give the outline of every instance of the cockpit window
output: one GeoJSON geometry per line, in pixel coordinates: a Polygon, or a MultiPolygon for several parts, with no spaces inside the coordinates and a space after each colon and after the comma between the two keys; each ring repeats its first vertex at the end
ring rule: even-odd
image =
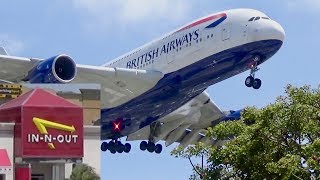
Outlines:
{"type": "Polygon", "coordinates": [[[253,17],[248,20],[249,21],[253,21],[255,17],[253,17]]]}
{"type": "Polygon", "coordinates": [[[262,19],[270,20],[270,18],[268,17],[252,17],[247,21],[256,21],[262,19]]]}

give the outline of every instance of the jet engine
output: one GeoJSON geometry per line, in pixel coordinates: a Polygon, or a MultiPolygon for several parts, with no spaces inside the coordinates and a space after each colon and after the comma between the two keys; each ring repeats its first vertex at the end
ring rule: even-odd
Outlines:
{"type": "Polygon", "coordinates": [[[77,71],[76,65],[72,58],[66,55],[61,54],[63,55],[58,55],[39,62],[34,68],[29,71],[27,76],[24,79],[24,81],[28,81],[31,83],[68,83],[70,82],[75,78],[77,71]]]}

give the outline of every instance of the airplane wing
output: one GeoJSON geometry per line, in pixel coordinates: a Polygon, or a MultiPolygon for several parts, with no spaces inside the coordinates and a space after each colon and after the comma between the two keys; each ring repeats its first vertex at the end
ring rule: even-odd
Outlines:
{"type": "Polygon", "coordinates": [[[120,68],[101,67],[95,66],[81,65],[77,65],[77,70],[78,72],[76,78],[71,83],[96,83],[101,84],[101,92],[102,106],[110,108],[120,105],[129,100],[140,95],[155,86],[158,81],[163,77],[163,73],[156,71],[143,70],[120,68]]]}
{"type": "MultiPolygon", "coordinates": [[[[71,83],[94,83],[101,84],[102,89],[101,90],[102,107],[111,108],[119,105],[145,92],[154,86],[163,76],[162,72],[155,71],[141,70],[121,68],[115,68],[95,66],[83,65],[76,64],[77,74],[75,78],[71,83]]],[[[0,52],[0,80],[6,82],[11,82],[18,83],[22,81],[26,76],[30,70],[37,66],[42,60],[41,59],[29,58],[10,56],[0,52]]]]}
{"type": "MultiPolygon", "coordinates": [[[[207,128],[227,119],[231,120],[240,118],[236,116],[231,116],[238,113],[234,111],[228,112],[223,111],[211,100],[206,92],[204,92],[199,95],[186,104],[170,114],[159,120],[160,124],[154,132],[154,141],[157,142],[161,140],[165,141],[165,145],[168,146],[175,142],[180,143],[179,146],[184,148],[189,145],[194,144],[198,142],[202,142],[206,144],[219,145],[223,142],[212,139],[205,136],[207,128]]],[[[129,135],[127,138],[127,141],[141,140],[148,140],[150,137],[150,126],[147,126],[129,135]]]]}
{"type": "Polygon", "coordinates": [[[15,82],[13,83],[21,82],[22,80],[31,68],[32,69],[39,61],[39,60],[31,58],[27,58],[11,56],[4,54],[5,55],[0,55],[0,65],[1,63],[0,70],[0,79],[3,80],[10,82],[15,82]]]}

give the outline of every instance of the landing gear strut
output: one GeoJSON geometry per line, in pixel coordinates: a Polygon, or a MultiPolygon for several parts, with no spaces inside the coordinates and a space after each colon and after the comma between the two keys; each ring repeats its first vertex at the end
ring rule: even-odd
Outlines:
{"type": "Polygon", "coordinates": [[[162,150],[162,145],[160,144],[156,144],[154,143],[155,141],[154,137],[158,137],[156,136],[160,133],[159,131],[161,124],[160,122],[154,122],[150,124],[150,131],[149,140],[148,142],[144,141],[143,140],[140,144],[140,150],[144,151],[146,150],[151,153],[154,152],[158,154],[160,154],[162,150]]]}
{"type": "Polygon", "coordinates": [[[253,62],[250,66],[251,71],[250,72],[250,76],[247,77],[245,81],[245,85],[248,87],[253,87],[254,89],[258,89],[260,88],[262,83],[260,79],[256,78],[255,77],[255,72],[256,72],[260,69],[256,66],[258,65],[258,61],[260,61],[260,55],[259,57],[258,55],[253,58],[253,62]]]}
{"type": "Polygon", "coordinates": [[[129,153],[131,149],[131,145],[128,143],[122,144],[121,141],[116,140],[112,140],[108,143],[106,142],[102,142],[101,147],[101,151],[105,152],[105,151],[109,150],[112,154],[115,154],[116,152],[120,153],[125,152],[125,153],[129,153]]]}

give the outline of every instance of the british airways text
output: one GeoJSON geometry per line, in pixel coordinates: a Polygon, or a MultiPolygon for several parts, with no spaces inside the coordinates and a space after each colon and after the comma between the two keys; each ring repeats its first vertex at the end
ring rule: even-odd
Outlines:
{"type": "Polygon", "coordinates": [[[133,68],[138,67],[152,60],[157,57],[162,55],[163,53],[167,53],[171,51],[179,48],[185,44],[185,43],[189,43],[193,40],[197,40],[199,37],[199,29],[184,35],[179,38],[175,39],[170,42],[167,43],[162,46],[152,50],[132,60],[128,62],[126,67],[130,69],[133,68]]]}

